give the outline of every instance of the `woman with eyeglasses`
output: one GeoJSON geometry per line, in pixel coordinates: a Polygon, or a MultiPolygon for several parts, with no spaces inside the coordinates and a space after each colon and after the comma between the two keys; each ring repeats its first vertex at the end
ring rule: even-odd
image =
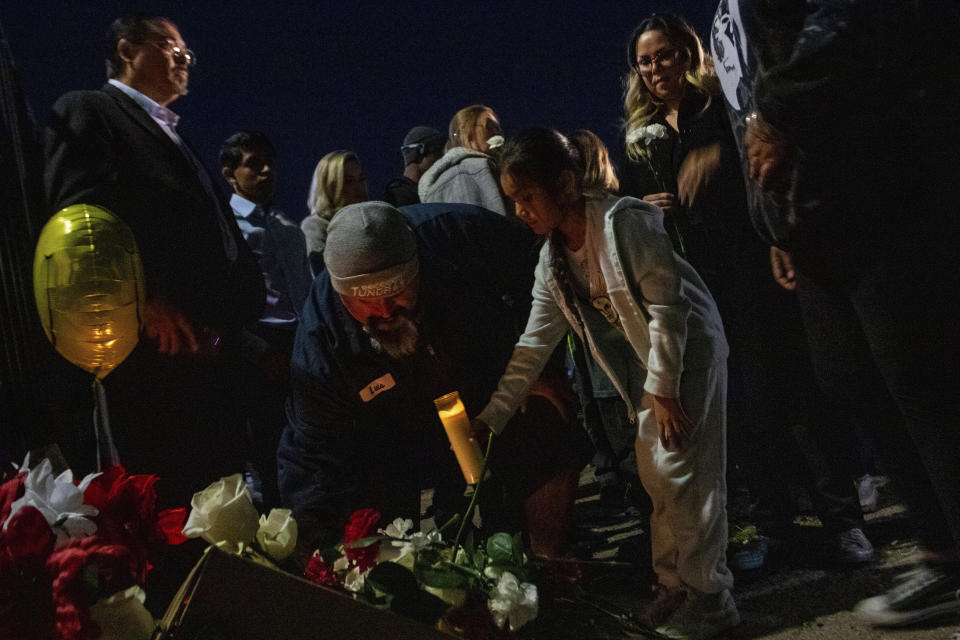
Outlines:
{"type": "Polygon", "coordinates": [[[492,109],[484,105],[472,105],[459,110],[451,120],[445,154],[421,177],[418,187],[419,197],[423,203],[437,202],[474,204],[507,216],[507,207],[499,187],[497,165],[494,155],[498,146],[503,142],[502,131],[498,118],[492,109]]]}
{"type": "Polygon", "coordinates": [[[318,162],[312,178],[307,201],[309,213],[301,222],[301,228],[305,236],[312,270],[315,276],[323,267],[323,255],[329,222],[336,213],[346,205],[368,201],[367,183],[360,160],[354,152],[347,150],[337,150],[327,154],[318,162]]]}
{"type": "MultiPolygon", "coordinates": [[[[697,270],[716,299],[730,345],[729,448],[736,490],[745,489],[774,520],[790,523],[797,510],[784,490],[789,479],[808,485],[818,515],[824,523],[825,546],[832,561],[849,565],[870,560],[875,552],[863,532],[862,515],[850,474],[853,466],[842,461],[856,443],[849,424],[831,414],[829,403],[816,388],[796,297],[776,286],[770,274],[769,249],[754,230],[749,218],[743,172],[713,64],[692,27],[679,16],[654,14],[641,22],[632,34],[627,49],[630,70],[625,80],[625,120],[627,164],[621,173],[621,194],[639,197],[662,208],[675,250],[697,270]]],[[[730,564],[746,568],[749,555],[735,554],[730,564]]]]}

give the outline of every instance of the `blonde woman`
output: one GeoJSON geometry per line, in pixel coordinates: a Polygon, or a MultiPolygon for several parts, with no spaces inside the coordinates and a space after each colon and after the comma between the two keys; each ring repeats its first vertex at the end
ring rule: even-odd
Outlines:
{"type": "Polygon", "coordinates": [[[592,131],[585,129],[580,129],[573,132],[569,138],[580,152],[584,167],[583,189],[588,190],[602,190],[616,193],[619,189],[619,182],[607,148],[601,139],[592,131]]]}
{"type": "Polygon", "coordinates": [[[327,227],[334,214],[345,206],[362,202],[368,199],[366,179],[359,158],[351,150],[337,150],[327,154],[318,162],[313,175],[307,201],[309,213],[300,224],[305,236],[312,269],[315,276],[322,268],[322,257],[327,235],[327,227]]]}
{"type": "MultiPolygon", "coordinates": [[[[805,456],[801,464],[810,471],[799,479],[810,487],[817,513],[824,522],[825,548],[833,562],[853,564],[871,561],[875,551],[863,531],[863,521],[853,484],[846,477],[853,471],[832,454],[841,440],[853,441],[849,424],[828,419],[822,410],[826,403],[815,387],[796,300],[778,289],[769,274],[769,249],[751,226],[739,157],[712,62],[692,27],[678,16],[656,14],[639,23],[628,44],[628,72],[625,97],[626,165],[622,173],[621,194],[639,197],[661,208],[675,249],[697,270],[717,302],[730,346],[730,460],[740,471],[737,479],[764,505],[789,505],[781,484],[772,485],[768,479],[781,474],[790,457],[805,456]],[[795,429],[784,429],[783,425],[801,425],[806,433],[801,447],[794,439],[795,429]]],[[[782,516],[788,521],[794,516],[786,509],[782,516]]]]}
{"type": "Polygon", "coordinates": [[[507,216],[507,208],[498,183],[496,163],[490,152],[502,143],[502,131],[497,116],[491,108],[483,105],[472,105],[457,112],[450,122],[446,153],[422,176],[418,186],[421,202],[470,203],[507,216]]]}

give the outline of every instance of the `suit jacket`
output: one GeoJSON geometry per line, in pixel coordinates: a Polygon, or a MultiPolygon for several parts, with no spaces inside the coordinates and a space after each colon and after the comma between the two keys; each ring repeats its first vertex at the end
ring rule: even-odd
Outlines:
{"type": "Polygon", "coordinates": [[[258,318],[266,294],[257,262],[242,237],[224,196],[212,197],[202,184],[193,163],[142,107],[109,83],[100,90],[72,92],[61,97],[54,106],[45,141],[46,162],[45,185],[50,213],[74,203],[96,204],[109,210],[129,224],[137,241],[144,268],[148,297],[164,297],[176,305],[200,327],[211,327],[224,334],[258,318]],[[238,247],[238,257],[234,262],[227,259],[217,215],[224,220],[238,247]]]}

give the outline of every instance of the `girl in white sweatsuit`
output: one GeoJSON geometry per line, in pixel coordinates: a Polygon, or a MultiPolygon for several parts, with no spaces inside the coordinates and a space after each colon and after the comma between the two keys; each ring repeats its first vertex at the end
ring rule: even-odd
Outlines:
{"type": "MultiPolygon", "coordinates": [[[[638,473],[653,502],[651,533],[654,567],[663,588],[686,595],[688,615],[712,617],[725,629],[740,621],[729,593],[733,580],[724,558],[727,544],[725,411],[727,346],[716,304],[695,270],[673,252],[660,208],[634,198],[581,194],[577,153],[559,132],[535,128],[508,142],[502,154],[502,187],[516,203],[516,214],[536,232],[548,236],[537,266],[530,317],[496,392],[476,420],[498,434],[524,399],[555,347],[572,327],[587,346],[591,357],[605,370],[639,424],[636,442],[638,473]]],[[[669,633],[683,627],[676,637],[686,637],[690,622],[682,619],[660,630],[669,633]]],[[[718,631],[709,625],[701,631],[718,631]]]]}

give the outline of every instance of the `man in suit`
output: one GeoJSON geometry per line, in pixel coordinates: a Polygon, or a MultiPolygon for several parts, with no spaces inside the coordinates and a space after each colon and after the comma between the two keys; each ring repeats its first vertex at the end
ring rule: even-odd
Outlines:
{"type": "MultiPolygon", "coordinates": [[[[162,17],[137,15],[114,20],[108,33],[107,58],[108,83],[99,91],[68,92],[55,103],[46,136],[45,188],[51,213],[76,202],[104,206],[125,221],[134,232],[145,270],[147,300],[141,315],[145,340],[106,381],[113,435],[121,462],[131,471],[161,474],[161,500],[181,504],[220,474],[240,471],[240,438],[236,379],[241,327],[258,319],[265,295],[259,268],[213,178],[175,128],[180,118],[167,107],[187,90],[190,68],[196,61],[173,22],[162,17]]],[[[78,451],[90,450],[81,434],[78,451]]]]}
{"type": "Polygon", "coordinates": [[[271,204],[276,184],[276,152],[270,140],[261,132],[241,131],[227,138],[220,151],[221,174],[233,190],[230,202],[236,221],[247,243],[258,259],[266,287],[266,303],[258,322],[243,332],[243,401],[245,422],[251,445],[249,470],[255,503],[263,508],[279,503],[276,475],[276,449],[284,421],[284,404],[289,391],[290,359],[297,324],[312,282],[304,235],[298,226],[285,224],[282,213],[271,204]]]}

